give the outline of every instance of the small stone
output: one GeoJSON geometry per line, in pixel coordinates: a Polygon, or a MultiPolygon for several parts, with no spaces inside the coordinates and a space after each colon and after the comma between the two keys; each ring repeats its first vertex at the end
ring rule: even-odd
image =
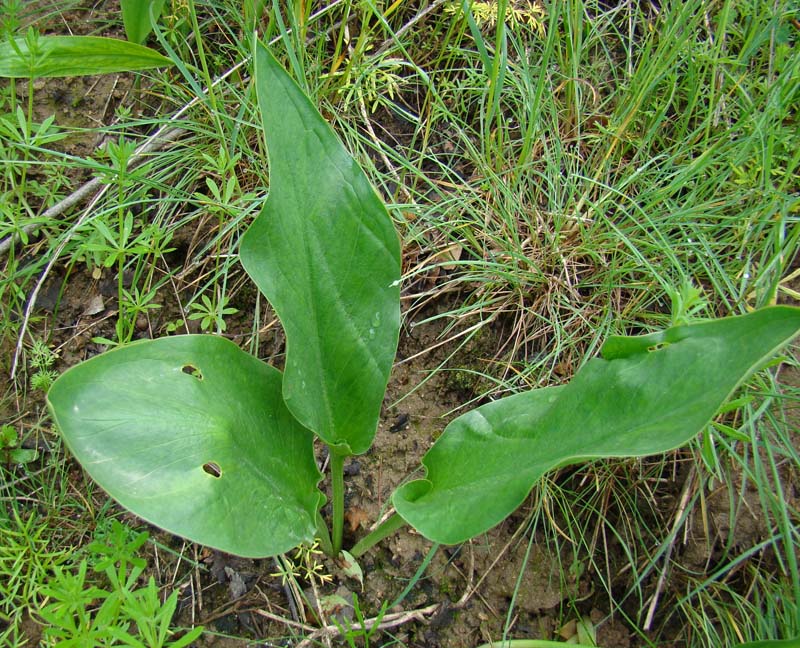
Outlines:
{"type": "Polygon", "coordinates": [[[105,309],[104,301],[102,295],[97,294],[90,297],[83,312],[83,316],[91,316],[96,315],[104,311],[105,309]]]}
{"type": "Polygon", "coordinates": [[[360,474],[361,466],[360,462],[356,460],[353,460],[344,467],[343,470],[344,475],[350,477],[360,474]]]}
{"type": "Polygon", "coordinates": [[[390,433],[396,433],[404,429],[408,426],[410,417],[408,413],[401,413],[390,428],[390,433]]]}

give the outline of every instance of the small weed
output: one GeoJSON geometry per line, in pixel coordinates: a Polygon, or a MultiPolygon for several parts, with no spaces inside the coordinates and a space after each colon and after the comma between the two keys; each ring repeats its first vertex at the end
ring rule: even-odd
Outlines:
{"type": "MultiPolygon", "coordinates": [[[[546,11],[540,3],[527,1],[519,3],[510,2],[504,3],[505,9],[504,21],[507,26],[512,28],[524,25],[531,29],[541,38],[545,35],[544,21],[546,17],[546,11]]],[[[493,1],[478,1],[471,3],[470,8],[477,25],[481,27],[493,28],[498,20],[500,9],[500,3],[493,1]]],[[[463,10],[461,2],[450,2],[445,7],[445,13],[452,15],[460,15],[463,10]]]]}
{"type": "Polygon", "coordinates": [[[359,597],[353,592],[352,599],[352,607],[356,620],[355,624],[347,620],[340,622],[335,616],[331,618],[350,648],[356,648],[358,639],[362,640],[364,648],[370,648],[370,639],[378,632],[381,621],[386,613],[388,608],[388,603],[384,601],[379,612],[374,619],[372,625],[368,628],[365,622],[365,616],[360,608],[359,597]]]}
{"type": "Polygon", "coordinates": [[[175,640],[170,625],[177,606],[179,592],[175,590],[163,602],[153,576],[149,577],[146,587],[137,587],[147,562],[135,555],[148,538],[147,532],[135,533],[113,519],[110,528],[86,548],[89,555],[73,567],[58,566],[40,593],[48,598],[38,614],[45,623],[44,640],[55,646],[125,645],[137,648],[180,648],[188,645],[199,637],[204,628],[198,626],[175,640]],[[104,574],[108,584],[104,586],[86,574],[91,563],[95,573],[104,574]]]}
{"type": "Polygon", "coordinates": [[[190,305],[192,312],[187,315],[189,320],[200,320],[200,329],[203,331],[209,331],[225,332],[227,325],[224,320],[225,316],[237,313],[238,309],[226,306],[228,301],[228,297],[222,297],[219,301],[210,299],[207,295],[202,294],[200,303],[195,302],[190,305]]]}
{"type": "Polygon", "coordinates": [[[340,84],[337,93],[341,98],[344,109],[349,110],[363,105],[369,107],[370,112],[374,113],[381,106],[394,108],[394,101],[401,93],[405,80],[401,73],[410,67],[408,63],[396,57],[380,57],[374,61],[367,61],[362,65],[357,65],[351,61],[347,62],[343,70],[330,75],[333,78],[337,76],[340,84]]]}
{"type": "Polygon", "coordinates": [[[293,579],[302,579],[317,586],[333,582],[333,576],[325,571],[325,566],[319,559],[323,554],[317,541],[309,545],[300,545],[294,552],[291,558],[283,555],[277,563],[279,571],[269,574],[274,577],[280,577],[284,584],[293,579]]]}
{"type": "Polygon", "coordinates": [[[54,380],[58,377],[59,373],[53,369],[53,367],[58,358],[58,354],[51,349],[44,341],[36,339],[29,351],[29,364],[33,372],[30,379],[31,387],[36,390],[47,392],[54,380]]]}
{"type": "MultiPolygon", "coordinates": [[[[69,548],[52,548],[50,540],[50,531],[46,520],[33,513],[22,515],[15,506],[8,517],[0,516],[0,528],[3,538],[0,548],[0,615],[9,627],[0,634],[0,638],[7,639],[18,634],[26,611],[36,609],[42,597],[41,590],[58,567],[67,563],[72,553],[69,548]]],[[[4,513],[6,509],[0,509],[4,513]]]]}
{"type": "Polygon", "coordinates": [[[24,464],[33,461],[38,457],[38,453],[36,449],[19,448],[20,441],[18,433],[15,427],[11,425],[5,424],[0,429],[0,462],[7,464],[24,464]]]}

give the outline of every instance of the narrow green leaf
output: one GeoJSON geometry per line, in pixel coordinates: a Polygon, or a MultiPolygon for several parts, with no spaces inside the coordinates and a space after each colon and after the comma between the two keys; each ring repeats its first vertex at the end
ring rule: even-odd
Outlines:
{"type": "Polygon", "coordinates": [[[204,631],[204,626],[196,626],[190,630],[184,635],[178,639],[171,641],[168,645],[169,648],[183,648],[198,640],[204,631]]]}
{"type": "Polygon", "coordinates": [[[277,312],[287,335],[287,354],[283,392],[288,407],[297,418],[330,445],[340,446],[343,452],[364,453],[371,445],[395,353],[399,332],[400,251],[398,238],[385,208],[358,164],[353,160],[319,112],[262,44],[256,46],[255,78],[270,163],[270,191],[262,212],[242,239],[240,251],[242,264],[277,312]]]}
{"type": "Polygon", "coordinates": [[[410,482],[397,490],[392,499],[399,514],[416,529],[435,542],[454,544],[475,536],[496,525],[520,505],[540,476],[556,467],[600,457],[640,456],[664,452],[683,445],[704,428],[740,383],[800,330],[800,308],[773,307],[742,316],[672,328],[650,336],[610,339],[602,349],[604,357],[590,360],[567,386],[530,391],[489,403],[454,420],[423,459],[427,478],[410,482]]]}
{"type": "Polygon", "coordinates": [[[114,73],[141,70],[172,65],[171,60],[156,51],[138,44],[111,38],[90,36],[36,36],[16,38],[13,43],[9,41],[0,42],[0,77],[23,78],[62,77],[114,73]]]}
{"type": "Polygon", "coordinates": [[[139,44],[143,43],[152,30],[151,15],[153,20],[158,20],[161,14],[165,0],[120,0],[123,20],[127,39],[132,42],[139,44]]]}
{"type": "Polygon", "coordinates": [[[745,443],[751,441],[750,436],[728,425],[716,422],[712,422],[712,426],[719,432],[727,436],[736,441],[745,442],[745,443]]]}
{"type": "Polygon", "coordinates": [[[243,556],[260,557],[283,552],[315,536],[315,517],[325,498],[316,487],[321,477],[314,462],[312,434],[299,425],[282,403],[281,373],[249,355],[227,340],[211,335],[191,335],[140,342],[102,354],[68,370],[52,385],[47,402],[68,446],[94,480],[124,506],[153,524],[200,543],[243,556]]]}

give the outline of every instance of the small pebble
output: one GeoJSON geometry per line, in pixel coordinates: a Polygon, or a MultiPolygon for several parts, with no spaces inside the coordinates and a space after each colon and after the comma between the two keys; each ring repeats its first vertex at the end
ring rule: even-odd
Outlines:
{"type": "Polygon", "coordinates": [[[360,474],[361,466],[359,461],[353,460],[348,464],[344,467],[343,472],[345,476],[355,476],[360,474]]]}
{"type": "Polygon", "coordinates": [[[410,418],[408,413],[401,413],[397,418],[393,425],[391,426],[389,431],[392,433],[396,433],[406,428],[409,422],[409,418],[410,418]]]}

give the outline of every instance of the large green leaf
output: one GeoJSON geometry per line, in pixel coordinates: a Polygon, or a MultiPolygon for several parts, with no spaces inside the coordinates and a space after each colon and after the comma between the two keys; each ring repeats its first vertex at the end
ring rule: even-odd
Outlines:
{"type": "Polygon", "coordinates": [[[519,506],[541,475],[558,466],[608,456],[640,456],[668,451],[686,443],[709,422],[713,415],[748,374],[800,331],[800,308],[774,307],[737,317],[672,328],[656,334],[633,338],[613,337],[603,347],[604,358],[590,360],[567,386],[537,390],[508,397],[478,408],[453,421],[423,459],[427,478],[409,482],[394,492],[393,501],[399,514],[426,537],[445,544],[459,543],[493,527],[519,506]]]}
{"type": "Polygon", "coordinates": [[[763,640],[737,644],[736,648],[800,648],[800,637],[797,638],[781,640],[763,640]]]}
{"type": "Polygon", "coordinates": [[[262,211],[241,242],[241,260],[248,273],[273,305],[286,331],[287,345],[283,394],[290,411],[325,441],[344,452],[362,453],[371,445],[398,341],[400,257],[398,237],[384,206],[362,171],[312,104],[264,46],[256,47],[255,76],[270,164],[270,192],[262,211]]]}
{"type": "Polygon", "coordinates": [[[111,38],[88,36],[38,36],[29,31],[28,36],[9,41],[0,42],[0,77],[24,78],[65,77],[123,72],[147,69],[172,65],[172,61],[156,51],[138,44],[111,38]]]}
{"type": "Polygon", "coordinates": [[[69,448],[94,480],[124,506],[146,520],[188,539],[242,556],[257,557],[278,554],[314,537],[316,515],[325,498],[316,487],[321,477],[314,462],[311,433],[298,424],[281,401],[281,373],[244,352],[231,342],[211,335],[193,335],[140,342],[100,355],[68,370],[53,385],[47,397],[50,408],[69,448]]]}
{"type": "Polygon", "coordinates": [[[157,20],[161,14],[165,0],[121,0],[121,7],[126,36],[129,41],[140,44],[144,42],[152,30],[151,13],[153,20],[157,20]]]}

